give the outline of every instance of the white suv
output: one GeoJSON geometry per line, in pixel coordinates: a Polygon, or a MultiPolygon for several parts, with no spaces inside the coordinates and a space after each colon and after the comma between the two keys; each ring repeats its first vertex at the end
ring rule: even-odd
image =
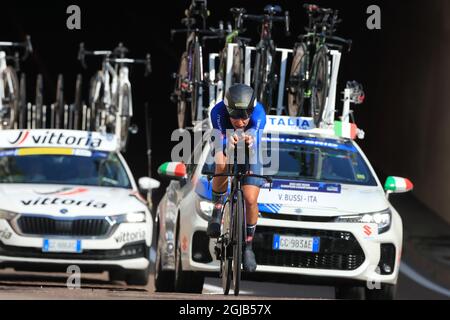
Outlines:
{"type": "MultiPolygon", "coordinates": [[[[150,262],[149,258],[153,225],[148,205],[139,194],[139,190],[124,159],[118,150],[119,145],[115,136],[91,132],[67,130],[1,130],[0,135],[0,268],[12,267],[18,270],[46,271],[51,270],[66,271],[69,266],[76,265],[83,272],[109,271],[111,280],[125,280],[128,284],[145,285],[148,280],[150,262]]],[[[158,181],[145,177],[140,179],[141,191],[159,187],[158,181]]]]}

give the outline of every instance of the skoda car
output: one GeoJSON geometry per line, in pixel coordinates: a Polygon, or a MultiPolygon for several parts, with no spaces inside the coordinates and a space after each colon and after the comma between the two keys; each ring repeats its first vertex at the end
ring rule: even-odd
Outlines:
{"type": "Polygon", "coordinates": [[[91,132],[64,130],[1,130],[0,135],[0,268],[13,268],[17,270],[52,271],[66,271],[69,266],[78,266],[82,272],[96,272],[109,271],[111,280],[125,280],[128,284],[145,285],[148,280],[150,262],[149,257],[153,225],[148,205],[138,191],[159,187],[158,181],[145,177],[140,179],[140,188],[136,185],[130,170],[118,149],[117,140],[114,136],[91,132]]]}

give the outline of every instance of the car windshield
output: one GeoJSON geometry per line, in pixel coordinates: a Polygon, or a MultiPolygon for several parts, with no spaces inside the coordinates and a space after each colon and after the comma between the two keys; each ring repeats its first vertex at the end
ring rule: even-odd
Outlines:
{"type": "Polygon", "coordinates": [[[116,153],[73,149],[65,148],[20,148],[14,149],[0,150],[0,183],[22,183],[45,184],[64,184],[73,185],[104,186],[124,188],[131,188],[130,181],[124,168],[119,158],[116,153]]]}
{"type": "MultiPolygon", "coordinates": [[[[364,160],[356,148],[348,141],[344,140],[338,141],[330,139],[312,138],[284,135],[276,137],[268,136],[262,137],[265,158],[263,174],[279,178],[301,180],[321,181],[372,186],[377,186],[376,181],[364,160]],[[278,153],[279,165],[276,165],[268,159],[277,159],[275,152],[278,153]]],[[[214,165],[205,164],[203,168],[203,174],[209,174],[214,172],[214,165]]],[[[209,158],[207,162],[212,162],[209,158]]]]}

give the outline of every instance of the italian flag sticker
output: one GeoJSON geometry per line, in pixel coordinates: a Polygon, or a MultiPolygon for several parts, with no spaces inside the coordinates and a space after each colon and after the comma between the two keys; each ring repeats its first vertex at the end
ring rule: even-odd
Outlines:
{"type": "Polygon", "coordinates": [[[413,189],[413,185],[411,181],[410,180],[405,178],[395,177],[389,176],[391,177],[388,177],[385,184],[385,188],[386,190],[395,191],[408,191],[413,189]]]}
{"type": "Polygon", "coordinates": [[[335,135],[346,138],[355,139],[357,134],[357,128],[356,124],[352,123],[344,123],[340,121],[335,121],[334,126],[335,135]]]}
{"type": "Polygon", "coordinates": [[[167,162],[163,164],[158,168],[158,173],[162,175],[174,176],[178,177],[182,177],[186,175],[186,169],[185,165],[179,162],[167,162]]]}

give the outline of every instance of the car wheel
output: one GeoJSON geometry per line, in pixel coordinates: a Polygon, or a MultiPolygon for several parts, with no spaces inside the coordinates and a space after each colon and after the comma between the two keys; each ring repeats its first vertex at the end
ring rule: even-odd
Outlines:
{"type": "Polygon", "coordinates": [[[339,287],[335,287],[335,299],[354,300],[364,300],[364,289],[363,287],[351,286],[337,286],[339,287]]]}
{"type": "Polygon", "coordinates": [[[396,294],[396,290],[397,286],[396,285],[386,284],[381,284],[381,288],[377,289],[375,288],[371,290],[367,288],[366,289],[365,291],[367,300],[394,300],[396,294]]]}
{"type": "Polygon", "coordinates": [[[157,255],[155,265],[155,270],[154,281],[155,291],[158,292],[173,292],[174,290],[174,271],[170,270],[163,270],[162,267],[161,254],[159,250],[157,250],[157,255]]]}
{"type": "Polygon", "coordinates": [[[179,237],[177,235],[177,242],[175,260],[175,291],[185,293],[202,293],[204,282],[204,275],[198,272],[187,271],[183,271],[182,267],[181,256],[181,246],[179,237]]]}
{"type": "Polygon", "coordinates": [[[149,278],[150,269],[148,268],[141,270],[130,270],[127,272],[125,282],[126,280],[127,285],[134,285],[143,286],[147,285],[149,278]]]}

